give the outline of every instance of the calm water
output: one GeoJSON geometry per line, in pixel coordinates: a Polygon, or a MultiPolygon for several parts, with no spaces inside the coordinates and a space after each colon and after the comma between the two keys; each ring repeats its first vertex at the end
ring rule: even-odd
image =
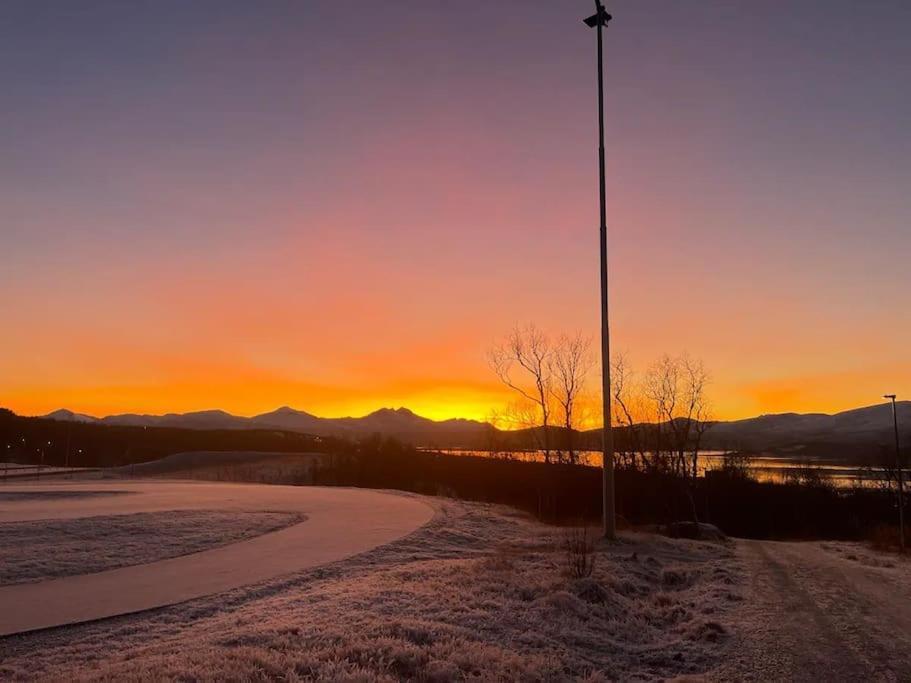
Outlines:
{"type": "MultiPolygon", "coordinates": [[[[784,482],[790,476],[809,467],[822,478],[839,487],[866,486],[877,486],[881,483],[878,477],[856,465],[845,465],[822,462],[809,462],[805,459],[791,459],[774,456],[752,456],[749,468],[753,476],[760,481],[784,482]]],[[[500,452],[454,449],[426,449],[449,454],[504,458],[523,461],[544,461],[543,451],[520,451],[500,452]]],[[[720,469],[724,462],[724,451],[705,451],[700,453],[699,460],[700,477],[707,471],[720,469]]],[[[600,451],[580,451],[578,454],[580,463],[600,467],[602,456],[600,451]]],[[[911,470],[905,476],[911,478],[911,470]]]]}

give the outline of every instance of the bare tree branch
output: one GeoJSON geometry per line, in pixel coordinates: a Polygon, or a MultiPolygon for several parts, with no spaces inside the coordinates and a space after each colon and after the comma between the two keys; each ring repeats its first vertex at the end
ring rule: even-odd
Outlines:
{"type": "Polygon", "coordinates": [[[546,462],[550,462],[551,454],[549,435],[553,374],[551,361],[553,349],[546,335],[533,324],[528,324],[523,327],[516,326],[502,343],[492,349],[488,354],[488,361],[492,369],[501,381],[505,385],[536,406],[540,416],[541,438],[546,462]]]}

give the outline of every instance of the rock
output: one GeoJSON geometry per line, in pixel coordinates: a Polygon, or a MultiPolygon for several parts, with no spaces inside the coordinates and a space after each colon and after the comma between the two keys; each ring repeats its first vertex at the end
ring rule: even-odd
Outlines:
{"type": "Polygon", "coordinates": [[[673,538],[685,538],[697,540],[716,541],[722,541],[727,540],[726,536],[719,528],[714,525],[706,523],[684,522],[674,522],[667,525],[666,530],[666,534],[673,538]]]}

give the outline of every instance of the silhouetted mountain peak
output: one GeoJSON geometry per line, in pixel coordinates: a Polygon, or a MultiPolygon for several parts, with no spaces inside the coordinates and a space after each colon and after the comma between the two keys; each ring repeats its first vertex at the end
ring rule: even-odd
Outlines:
{"type": "Polygon", "coordinates": [[[397,408],[382,408],[371,413],[361,419],[369,424],[376,425],[387,425],[394,426],[398,428],[414,426],[420,427],[437,424],[435,421],[429,419],[418,415],[409,409],[402,407],[397,408]]]}
{"type": "Polygon", "coordinates": [[[252,419],[256,420],[262,418],[283,416],[298,417],[316,418],[316,416],[307,412],[296,409],[286,405],[278,408],[273,411],[254,416],[252,419]]]}
{"type": "Polygon", "coordinates": [[[221,409],[208,409],[210,410],[193,411],[185,413],[169,413],[164,417],[198,418],[207,418],[205,417],[221,418],[225,417],[230,418],[234,418],[235,416],[221,409]]]}
{"type": "Polygon", "coordinates": [[[88,415],[77,413],[67,409],[61,408],[43,416],[45,418],[60,421],[89,422],[96,422],[97,418],[88,415]]]}
{"type": "MultiPolygon", "coordinates": [[[[392,416],[409,417],[421,417],[405,407],[393,408],[384,407],[370,413],[365,417],[388,417],[392,416]]],[[[427,418],[419,418],[423,420],[427,418]]]]}

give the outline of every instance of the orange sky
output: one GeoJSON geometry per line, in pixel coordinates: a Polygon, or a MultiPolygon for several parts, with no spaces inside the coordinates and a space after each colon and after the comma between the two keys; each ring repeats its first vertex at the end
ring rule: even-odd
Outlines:
{"type": "MultiPolygon", "coordinates": [[[[190,3],[163,3],[146,15],[89,5],[63,22],[23,6],[15,31],[2,29],[5,125],[0,132],[0,237],[0,404],[23,414],[42,414],[61,407],[92,414],[223,409],[245,416],[288,405],[324,416],[359,415],[384,406],[406,406],[428,417],[484,417],[509,398],[485,365],[485,350],[514,324],[532,321],[550,332],[598,332],[597,194],[591,37],[563,3],[528,3],[518,16],[499,3],[363,7],[363,22],[350,22],[338,4],[317,2],[252,11],[241,4],[221,3],[214,14],[190,3]]],[[[640,370],[661,354],[687,351],[706,362],[717,417],[734,418],[781,411],[835,411],[873,403],[887,391],[911,396],[911,316],[907,316],[911,245],[911,160],[907,131],[911,100],[900,73],[884,66],[911,61],[908,44],[886,4],[846,23],[826,2],[803,2],[785,27],[765,3],[733,11],[728,4],[655,2],[618,10],[608,44],[608,193],[613,342],[640,370]]]]}

